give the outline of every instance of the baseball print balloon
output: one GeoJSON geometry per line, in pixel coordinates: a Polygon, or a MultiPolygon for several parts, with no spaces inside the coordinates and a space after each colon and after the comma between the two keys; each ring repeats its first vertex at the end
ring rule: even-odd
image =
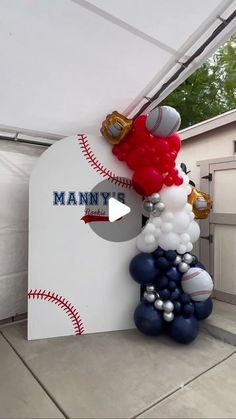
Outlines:
{"type": "Polygon", "coordinates": [[[147,117],[146,123],[146,127],[149,132],[156,136],[161,137],[167,137],[173,133],[177,131],[180,126],[181,120],[180,114],[173,108],[169,106],[163,106],[155,108],[151,111],[147,117]]]}
{"type": "Polygon", "coordinates": [[[208,272],[200,268],[191,268],[183,275],[181,283],[183,291],[190,296],[192,300],[197,301],[203,301],[209,298],[212,292],[213,288],[213,282],[208,272]]]}

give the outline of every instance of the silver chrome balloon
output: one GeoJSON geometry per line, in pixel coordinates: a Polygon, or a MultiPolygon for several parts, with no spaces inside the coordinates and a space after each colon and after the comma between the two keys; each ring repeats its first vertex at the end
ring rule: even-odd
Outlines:
{"type": "Polygon", "coordinates": [[[149,292],[154,292],[155,290],[155,286],[153,285],[147,285],[146,287],[146,291],[149,292]]]}
{"type": "Polygon", "coordinates": [[[190,266],[186,263],[185,262],[181,262],[178,266],[178,268],[179,272],[184,273],[185,273],[189,270],[190,266]]]}
{"type": "Polygon", "coordinates": [[[185,253],[183,256],[183,262],[188,263],[186,264],[191,264],[193,261],[193,256],[189,253],[185,253]]]}
{"type": "Polygon", "coordinates": [[[143,297],[145,300],[148,294],[148,292],[146,290],[143,294],[143,297]]]}
{"type": "Polygon", "coordinates": [[[158,310],[163,310],[163,301],[161,299],[157,299],[154,303],[154,307],[158,310]]]}
{"type": "Polygon", "coordinates": [[[154,210],[160,210],[158,211],[163,212],[165,209],[165,204],[162,202],[160,202],[154,205],[154,210]]]}
{"type": "Polygon", "coordinates": [[[161,199],[159,194],[158,193],[154,193],[149,197],[148,198],[149,202],[150,201],[154,204],[159,203],[161,199]]]}
{"type": "Polygon", "coordinates": [[[177,255],[174,261],[174,265],[176,266],[179,265],[182,261],[182,260],[181,256],[177,255]]]}
{"type": "Polygon", "coordinates": [[[157,209],[155,209],[152,211],[152,215],[156,217],[159,217],[161,215],[161,211],[157,209]]]}
{"type": "Polygon", "coordinates": [[[166,300],[163,305],[163,308],[164,312],[169,313],[173,311],[174,310],[174,306],[172,302],[168,300],[166,300]]]}
{"type": "Polygon", "coordinates": [[[164,312],[163,314],[163,318],[166,322],[170,322],[173,321],[174,317],[174,313],[172,312],[164,312]]]}
{"type": "Polygon", "coordinates": [[[145,296],[145,300],[149,302],[150,303],[154,303],[154,302],[156,299],[156,295],[153,293],[147,293],[145,296]]]}
{"type": "Polygon", "coordinates": [[[143,209],[148,212],[152,212],[154,208],[154,207],[153,203],[145,200],[143,203],[143,209]]]}

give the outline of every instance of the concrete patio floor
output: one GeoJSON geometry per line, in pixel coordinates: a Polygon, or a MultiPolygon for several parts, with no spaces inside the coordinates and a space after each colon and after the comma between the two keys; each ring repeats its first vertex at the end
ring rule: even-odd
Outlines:
{"type": "Polygon", "coordinates": [[[27,342],[26,337],[26,322],[0,328],[0,418],[134,418],[138,417],[157,418],[165,417],[176,418],[186,417],[191,418],[203,417],[236,418],[236,399],[235,395],[236,385],[236,348],[202,332],[194,343],[188,346],[178,345],[165,336],[155,339],[142,336],[137,330],[60,338],[27,342]]]}

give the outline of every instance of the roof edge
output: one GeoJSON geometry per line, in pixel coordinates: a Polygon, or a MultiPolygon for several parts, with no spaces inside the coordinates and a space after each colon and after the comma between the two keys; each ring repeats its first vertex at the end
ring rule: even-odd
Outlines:
{"type": "Polygon", "coordinates": [[[233,122],[236,122],[236,109],[232,109],[234,110],[229,111],[217,116],[204,121],[179,131],[178,133],[181,135],[181,140],[186,140],[193,137],[215,129],[233,122]]]}

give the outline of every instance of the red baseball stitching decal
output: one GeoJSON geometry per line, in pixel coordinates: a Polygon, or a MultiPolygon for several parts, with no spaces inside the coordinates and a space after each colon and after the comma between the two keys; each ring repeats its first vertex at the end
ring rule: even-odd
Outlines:
{"type": "Polygon", "coordinates": [[[104,167],[98,160],[95,156],[90,147],[87,136],[83,134],[77,134],[79,143],[83,154],[88,162],[94,170],[95,170],[105,178],[106,178],[113,183],[117,184],[119,186],[130,189],[133,187],[132,182],[130,179],[128,179],[117,176],[112,172],[104,167]]]}
{"type": "Polygon", "coordinates": [[[76,335],[81,335],[84,331],[84,329],[82,321],[75,307],[67,300],[61,296],[50,291],[48,293],[45,289],[44,291],[35,289],[37,290],[30,290],[28,293],[28,298],[31,299],[40,299],[42,300],[51,302],[55,304],[61,308],[67,314],[71,321],[73,325],[74,329],[76,335]]]}

